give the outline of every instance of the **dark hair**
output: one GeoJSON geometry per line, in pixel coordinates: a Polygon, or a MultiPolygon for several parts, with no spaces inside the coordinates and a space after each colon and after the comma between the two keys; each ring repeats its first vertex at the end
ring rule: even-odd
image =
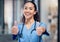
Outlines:
{"type": "MultiPolygon", "coordinates": [[[[34,16],[34,20],[40,22],[40,16],[37,11],[36,14],[34,16]]],[[[36,12],[37,10],[36,4],[32,1],[28,1],[23,4],[25,4],[29,2],[33,4],[36,12]]],[[[22,22],[25,23],[25,16],[23,14],[22,22]]]]}

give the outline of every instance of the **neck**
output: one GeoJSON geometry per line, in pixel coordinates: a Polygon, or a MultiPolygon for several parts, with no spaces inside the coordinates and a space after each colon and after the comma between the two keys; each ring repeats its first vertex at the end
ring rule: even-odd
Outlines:
{"type": "Polygon", "coordinates": [[[25,20],[25,24],[29,24],[34,23],[34,18],[32,17],[31,19],[27,19],[25,20]]]}

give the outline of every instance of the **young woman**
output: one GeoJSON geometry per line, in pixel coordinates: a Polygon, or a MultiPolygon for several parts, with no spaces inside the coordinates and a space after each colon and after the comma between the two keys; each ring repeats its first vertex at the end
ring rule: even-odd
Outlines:
{"type": "Polygon", "coordinates": [[[42,36],[46,30],[46,24],[45,24],[42,22],[40,22],[40,17],[38,13],[37,12],[37,8],[34,2],[30,1],[29,1],[25,3],[24,6],[23,14],[22,23],[16,26],[13,26],[12,28],[12,32],[14,39],[17,37],[18,37],[18,42],[42,42],[42,36]]]}

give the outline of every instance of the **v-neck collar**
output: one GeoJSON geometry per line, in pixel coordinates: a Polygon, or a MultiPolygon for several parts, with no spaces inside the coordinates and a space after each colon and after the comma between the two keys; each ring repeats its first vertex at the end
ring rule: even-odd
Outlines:
{"type": "Polygon", "coordinates": [[[27,29],[27,27],[24,23],[24,25],[27,30],[30,30],[33,26],[35,24],[35,20],[34,23],[29,27],[31,28],[27,29]]]}

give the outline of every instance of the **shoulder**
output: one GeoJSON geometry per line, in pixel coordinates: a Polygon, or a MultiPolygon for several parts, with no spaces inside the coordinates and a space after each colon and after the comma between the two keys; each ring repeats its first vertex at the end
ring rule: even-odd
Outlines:
{"type": "Polygon", "coordinates": [[[22,28],[23,24],[24,23],[20,23],[19,25],[18,23],[18,28],[22,28]]]}
{"type": "Polygon", "coordinates": [[[36,24],[42,25],[46,25],[46,23],[42,22],[37,22],[36,20],[36,24]]]}
{"type": "Polygon", "coordinates": [[[43,26],[45,29],[47,26],[45,22],[36,22],[37,26],[43,26]]]}

